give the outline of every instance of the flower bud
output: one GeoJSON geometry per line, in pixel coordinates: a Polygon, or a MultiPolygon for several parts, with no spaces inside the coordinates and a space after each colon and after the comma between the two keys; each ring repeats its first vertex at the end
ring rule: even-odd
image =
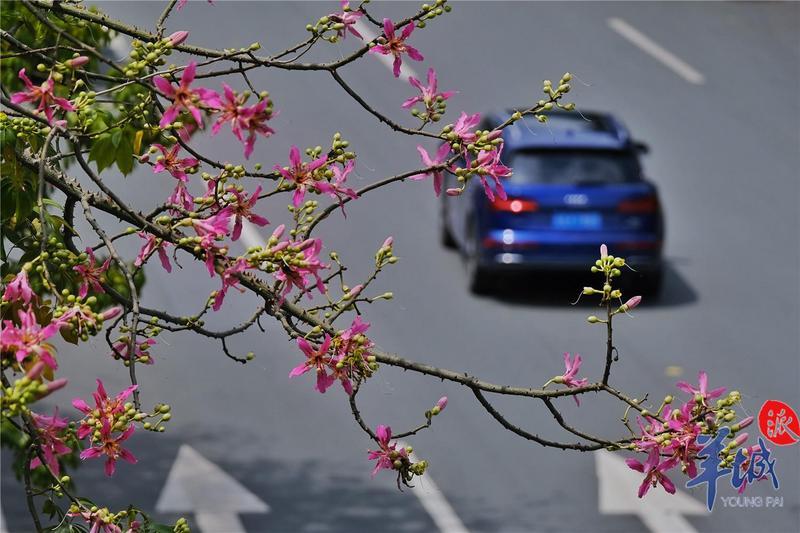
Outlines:
{"type": "Polygon", "coordinates": [[[737,447],[742,445],[747,440],[749,436],[748,433],[740,433],[731,443],[731,447],[737,447]]]}
{"type": "Polygon", "coordinates": [[[46,385],[46,390],[45,395],[48,395],[64,387],[67,383],[67,378],[60,378],[51,382],[46,385]]]}
{"type": "Polygon", "coordinates": [[[393,243],[393,238],[394,237],[390,236],[388,237],[387,237],[382,246],[384,248],[388,248],[392,247],[393,243]]]}
{"type": "Polygon", "coordinates": [[[461,195],[462,191],[461,189],[455,188],[449,188],[445,191],[448,196],[457,196],[461,195]]]}
{"type": "Polygon", "coordinates": [[[89,58],[86,56],[78,56],[66,61],[65,64],[69,67],[75,69],[80,67],[84,65],[89,62],[89,58]]]}
{"type": "Polygon", "coordinates": [[[606,244],[601,244],[600,249],[600,255],[602,259],[604,259],[608,256],[608,252],[606,244]]]}
{"type": "Polygon", "coordinates": [[[100,314],[100,318],[104,321],[114,318],[119,315],[122,311],[122,306],[115,306],[104,311],[100,314]]]}
{"type": "Polygon", "coordinates": [[[737,431],[745,428],[752,424],[754,420],[754,416],[749,416],[741,421],[735,426],[737,431]]]}
{"type": "Polygon", "coordinates": [[[189,31],[177,31],[173,33],[167,38],[172,46],[176,46],[181,44],[187,39],[189,35],[189,31]]]}
{"type": "Polygon", "coordinates": [[[592,315],[588,317],[587,318],[587,322],[591,324],[593,324],[599,322],[599,320],[597,316],[592,315]]]}
{"type": "Polygon", "coordinates": [[[438,407],[440,411],[444,410],[447,405],[448,401],[448,400],[447,396],[442,396],[437,402],[436,407],[438,407]]]}

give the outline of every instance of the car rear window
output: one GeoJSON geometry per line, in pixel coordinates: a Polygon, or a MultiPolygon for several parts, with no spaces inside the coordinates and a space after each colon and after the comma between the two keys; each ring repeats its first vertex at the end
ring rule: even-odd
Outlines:
{"type": "Polygon", "coordinates": [[[593,183],[608,184],[636,181],[640,179],[640,167],[636,156],[630,152],[587,150],[540,150],[538,151],[518,151],[509,153],[507,164],[513,168],[512,182],[521,183],[562,184],[589,184],[593,183]]]}

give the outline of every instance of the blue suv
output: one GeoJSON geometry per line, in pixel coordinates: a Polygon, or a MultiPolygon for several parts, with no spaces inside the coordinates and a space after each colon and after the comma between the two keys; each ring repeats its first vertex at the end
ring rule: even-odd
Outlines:
{"type": "MultiPolygon", "coordinates": [[[[656,186],[644,178],[639,156],[648,151],[647,146],[633,140],[624,125],[610,114],[591,112],[559,112],[552,112],[546,125],[530,120],[519,121],[504,130],[503,164],[513,168],[513,175],[502,182],[509,198],[489,201],[475,178],[461,197],[442,196],[440,230],[442,245],[460,250],[465,261],[470,289],[476,293],[485,293],[504,272],[542,270],[585,270],[596,260],[600,243],[606,243],[613,254],[625,257],[638,274],[636,285],[642,292],[658,293],[662,279],[662,253],[664,237],[663,213],[656,186]]],[[[512,110],[488,115],[478,129],[492,129],[510,117],[512,110]]],[[[445,187],[457,187],[455,177],[448,175],[445,187]]]]}

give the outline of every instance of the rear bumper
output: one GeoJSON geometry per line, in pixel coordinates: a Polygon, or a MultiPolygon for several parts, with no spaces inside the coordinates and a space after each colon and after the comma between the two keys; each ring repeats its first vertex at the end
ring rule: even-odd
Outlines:
{"type": "MultiPolygon", "coordinates": [[[[538,270],[587,271],[599,257],[599,247],[601,243],[562,244],[554,243],[540,244],[529,243],[497,244],[487,241],[482,248],[480,261],[482,268],[490,270],[538,270]]],[[[654,238],[619,241],[606,241],[610,254],[625,258],[628,265],[643,272],[660,270],[662,263],[662,242],[654,238]]]]}

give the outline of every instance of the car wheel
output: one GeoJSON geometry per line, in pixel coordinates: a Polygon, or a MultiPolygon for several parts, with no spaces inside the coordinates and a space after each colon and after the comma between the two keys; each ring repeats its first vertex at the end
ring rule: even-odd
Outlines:
{"type": "Polygon", "coordinates": [[[488,271],[480,266],[478,258],[479,258],[480,245],[477,238],[474,223],[470,227],[467,238],[466,248],[464,252],[467,281],[469,290],[474,294],[480,295],[489,293],[492,287],[488,271]]]}
{"type": "Polygon", "coordinates": [[[455,249],[457,246],[447,223],[447,213],[443,203],[440,213],[439,222],[439,237],[440,243],[444,248],[451,249],[455,249]]]}

